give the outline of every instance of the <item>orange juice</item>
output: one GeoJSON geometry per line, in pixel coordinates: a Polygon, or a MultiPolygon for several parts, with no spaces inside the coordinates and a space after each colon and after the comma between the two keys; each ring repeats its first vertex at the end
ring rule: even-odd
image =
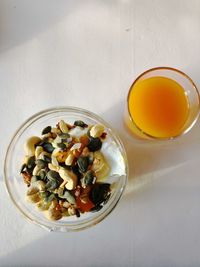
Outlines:
{"type": "Polygon", "coordinates": [[[189,111],[189,104],[188,99],[182,86],[175,81],[169,78],[157,76],[149,78],[137,81],[133,86],[130,92],[128,102],[129,111],[131,116],[137,127],[141,129],[145,133],[154,137],[163,138],[167,138],[179,135],[188,117],[189,111]]]}

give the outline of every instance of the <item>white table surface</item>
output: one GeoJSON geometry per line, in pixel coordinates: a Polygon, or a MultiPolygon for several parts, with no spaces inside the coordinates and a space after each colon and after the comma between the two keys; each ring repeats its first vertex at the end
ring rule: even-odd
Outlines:
{"type": "Polygon", "coordinates": [[[0,210],[0,266],[68,266],[72,267],[131,266],[200,266],[200,178],[199,174],[200,158],[200,132],[199,121],[189,134],[173,142],[151,143],[137,140],[128,136],[123,124],[123,112],[127,91],[134,78],[143,71],[151,67],[165,65],[179,68],[191,76],[200,87],[200,0],[195,0],[132,0],[58,0],[0,0],[0,85],[1,99],[0,110],[1,114],[0,123],[1,127],[0,142],[1,149],[0,210]],[[50,233],[24,219],[11,202],[6,192],[3,180],[3,162],[5,151],[11,137],[18,126],[31,115],[43,109],[61,105],[71,105],[88,109],[100,115],[114,126],[119,133],[126,147],[130,166],[130,176],[125,194],[115,210],[103,222],[85,231],[74,233],[50,233]]]}

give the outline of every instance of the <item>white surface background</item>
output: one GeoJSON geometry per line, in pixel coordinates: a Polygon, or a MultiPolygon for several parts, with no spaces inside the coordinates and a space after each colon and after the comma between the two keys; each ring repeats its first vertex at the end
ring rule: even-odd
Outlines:
{"type": "Polygon", "coordinates": [[[0,0],[0,83],[1,101],[0,108],[1,116],[0,123],[1,127],[0,142],[1,149],[0,210],[0,266],[85,266],[89,267],[114,266],[200,266],[200,230],[200,179],[199,174],[200,156],[200,131],[199,122],[188,135],[173,142],[157,143],[141,142],[129,137],[123,125],[123,112],[127,91],[134,78],[143,71],[151,67],[165,65],[179,68],[191,76],[200,87],[200,1],[196,0],[132,0],[64,0],[0,0]],[[100,115],[117,129],[127,149],[130,167],[130,174],[128,186],[123,198],[112,214],[97,226],[82,232],[61,234],[48,232],[26,221],[15,208],[6,193],[3,181],[3,160],[6,148],[13,133],[20,124],[32,114],[46,108],[58,105],[73,105],[88,109],[100,115]]]}

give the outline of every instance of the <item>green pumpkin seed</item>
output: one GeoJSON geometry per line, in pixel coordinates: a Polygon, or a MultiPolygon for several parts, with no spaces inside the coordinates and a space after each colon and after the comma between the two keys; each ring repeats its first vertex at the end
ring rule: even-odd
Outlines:
{"type": "Polygon", "coordinates": [[[45,180],[46,175],[46,171],[44,170],[40,170],[38,174],[38,176],[39,176],[41,180],[45,180]]]}
{"type": "Polygon", "coordinates": [[[50,132],[51,132],[51,126],[48,126],[44,128],[42,132],[42,135],[46,134],[50,132]]]}
{"type": "Polygon", "coordinates": [[[90,185],[92,185],[94,183],[95,179],[95,177],[92,171],[91,170],[87,171],[83,178],[83,181],[82,179],[84,187],[90,185]]]}
{"type": "Polygon", "coordinates": [[[89,139],[89,143],[87,147],[88,147],[89,150],[93,152],[96,151],[100,150],[102,146],[102,140],[101,142],[100,138],[96,137],[97,138],[90,137],[89,139]]]}
{"type": "Polygon", "coordinates": [[[61,198],[66,199],[69,203],[73,204],[77,204],[76,203],[74,196],[68,191],[65,191],[65,192],[61,198]]]}
{"type": "Polygon", "coordinates": [[[52,191],[58,187],[57,181],[55,180],[50,180],[50,182],[49,180],[45,186],[46,189],[50,191],[52,191]]]}
{"type": "Polygon", "coordinates": [[[67,133],[62,133],[58,135],[62,140],[66,140],[71,137],[70,136],[68,133],[67,133]]]}
{"type": "Polygon", "coordinates": [[[50,163],[51,163],[51,157],[47,156],[48,155],[43,155],[43,158],[45,162],[50,163]]]}
{"type": "Polygon", "coordinates": [[[27,162],[27,166],[29,169],[33,169],[35,166],[35,156],[33,156],[29,158],[27,162]]]}
{"type": "Polygon", "coordinates": [[[55,199],[57,199],[55,195],[55,193],[54,195],[53,193],[49,195],[46,200],[47,203],[51,202],[55,199]]]}
{"type": "Polygon", "coordinates": [[[20,174],[21,173],[26,169],[27,165],[25,163],[21,166],[20,170],[20,174]]]}
{"type": "Polygon", "coordinates": [[[45,162],[45,161],[41,159],[37,159],[36,162],[35,162],[38,167],[42,169],[46,167],[47,166],[47,162],[45,162]]]}
{"type": "Polygon", "coordinates": [[[58,180],[60,177],[58,173],[58,172],[51,170],[47,173],[47,178],[51,181],[58,180]]]}
{"type": "Polygon", "coordinates": [[[79,167],[79,171],[82,173],[86,172],[89,165],[89,158],[87,157],[79,157],[77,161],[78,167],[79,167]]]}
{"type": "Polygon", "coordinates": [[[52,153],[55,148],[53,147],[51,143],[47,142],[46,142],[42,145],[44,150],[49,153],[52,153]]]}
{"type": "Polygon", "coordinates": [[[57,143],[57,147],[62,149],[62,150],[66,149],[67,146],[63,143],[57,143]]]}
{"type": "Polygon", "coordinates": [[[84,128],[88,127],[88,125],[82,121],[80,120],[78,120],[74,122],[74,125],[77,126],[84,128]]]}

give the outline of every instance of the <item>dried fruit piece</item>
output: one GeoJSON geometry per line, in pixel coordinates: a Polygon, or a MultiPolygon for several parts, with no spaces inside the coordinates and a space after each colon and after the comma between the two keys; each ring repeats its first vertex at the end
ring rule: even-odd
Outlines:
{"type": "Polygon", "coordinates": [[[86,146],[90,149],[89,150],[93,152],[96,151],[100,150],[102,146],[102,140],[101,142],[100,138],[97,137],[97,138],[90,137],[89,140],[89,144],[86,146]]]}
{"type": "Polygon", "coordinates": [[[22,172],[23,179],[25,183],[29,186],[31,182],[31,176],[32,178],[31,174],[30,174],[27,172],[22,172]]]}
{"type": "Polygon", "coordinates": [[[107,197],[108,198],[110,194],[110,184],[106,183],[96,183],[92,189],[90,195],[90,197],[92,201],[92,202],[96,205],[94,206],[99,205],[106,201],[107,197]]]}

